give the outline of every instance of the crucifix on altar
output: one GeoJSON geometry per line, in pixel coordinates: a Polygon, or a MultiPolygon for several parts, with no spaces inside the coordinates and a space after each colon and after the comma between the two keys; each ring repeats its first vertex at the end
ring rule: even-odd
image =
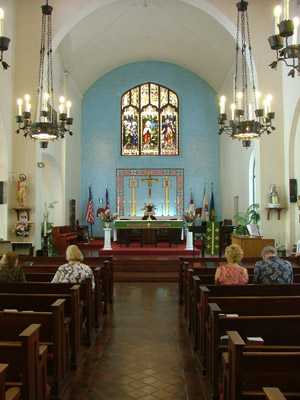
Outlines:
{"type": "Polygon", "coordinates": [[[149,177],[147,178],[143,178],[142,180],[143,182],[147,182],[148,186],[148,198],[152,198],[152,184],[153,182],[157,182],[159,180],[156,178],[152,178],[152,171],[149,171],[149,177]]]}

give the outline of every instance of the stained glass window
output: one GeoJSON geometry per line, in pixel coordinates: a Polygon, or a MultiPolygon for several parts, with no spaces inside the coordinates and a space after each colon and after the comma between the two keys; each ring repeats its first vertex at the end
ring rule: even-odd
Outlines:
{"type": "Polygon", "coordinates": [[[121,104],[121,155],[128,156],[133,156],[144,155],[149,156],[153,155],[170,156],[179,154],[179,125],[178,116],[179,110],[177,94],[169,89],[155,83],[144,83],[129,90],[122,95],[121,104]]]}

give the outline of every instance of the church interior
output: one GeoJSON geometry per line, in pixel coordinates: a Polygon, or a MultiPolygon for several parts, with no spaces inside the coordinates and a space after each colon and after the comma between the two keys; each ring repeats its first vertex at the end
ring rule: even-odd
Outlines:
{"type": "MultiPolygon", "coordinates": [[[[228,1],[214,0],[0,0],[0,255],[8,248],[18,251],[30,275],[33,256],[57,255],[62,265],[67,245],[77,244],[93,267],[103,269],[99,282],[106,287],[108,309],[93,312],[90,345],[81,348],[79,365],[72,371],[65,357],[59,384],[50,393],[36,393],[35,399],[59,398],[63,400],[86,399],[152,400],[163,399],[226,399],[226,380],[221,382],[210,358],[206,359],[197,330],[202,322],[192,278],[187,269],[224,261],[224,249],[231,241],[243,247],[249,236],[231,235],[241,222],[238,216],[253,206],[259,215],[256,226],[247,225],[258,248],[244,251],[245,263],[251,269],[259,258],[263,243],[275,247],[279,255],[290,259],[296,276],[300,249],[300,196],[297,184],[300,180],[300,101],[300,35],[299,28],[300,0],[228,1]],[[292,31],[282,42],[293,55],[272,47],[271,40],[279,35],[282,20],[294,21],[292,31]],[[216,234],[210,242],[206,229],[211,223],[224,234],[216,252],[208,252],[216,234]],[[127,270],[138,271],[139,262],[147,268],[147,279],[126,280],[127,270]],[[52,138],[39,132],[46,127],[56,130],[52,138]],[[281,2],[282,15],[274,15],[274,9],[281,2]],[[107,284],[114,263],[115,278],[107,284]],[[20,224],[26,223],[28,231],[23,235],[20,224]],[[103,215],[107,209],[113,215],[105,219],[103,215]],[[188,220],[189,210],[198,215],[188,220]],[[155,265],[162,267],[154,276],[155,265]],[[45,37],[46,49],[40,38],[45,37]]],[[[266,389],[258,398],[281,399],[266,389]]],[[[49,261],[49,273],[54,273],[54,261],[49,261]]],[[[238,337],[229,335],[230,346],[238,337]]],[[[282,289],[283,296],[296,292],[282,289]]],[[[48,263],[41,262],[40,274],[48,263]]]]}

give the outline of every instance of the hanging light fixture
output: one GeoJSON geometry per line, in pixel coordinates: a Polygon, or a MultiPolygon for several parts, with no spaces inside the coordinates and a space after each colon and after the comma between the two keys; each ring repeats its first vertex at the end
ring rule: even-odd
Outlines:
{"type": "Polygon", "coordinates": [[[283,18],[280,22],[281,13],[282,9],[279,5],[276,6],[274,11],[275,21],[275,34],[269,37],[268,39],[271,49],[276,51],[276,60],[269,65],[272,69],[276,69],[278,65],[278,62],[283,61],[287,66],[291,68],[288,75],[294,78],[296,70],[300,76],[300,47],[299,40],[297,44],[297,32],[299,24],[299,19],[300,18],[296,17],[292,20],[289,19],[289,0],[284,0],[283,14],[283,18]],[[289,44],[288,38],[292,38],[292,43],[289,44]]]}
{"type": "Polygon", "coordinates": [[[64,138],[66,133],[73,134],[70,130],[73,120],[70,116],[71,103],[60,96],[59,114],[57,119],[57,113],[54,108],[53,83],[52,50],[52,29],[51,16],[53,8],[48,4],[48,0],[46,0],[46,5],[42,5],[42,29],[40,55],[38,83],[36,108],[34,122],[31,121],[31,110],[30,97],[28,94],[24,96],[25,102],[25,109],[23,112],[23,101],[20,99],[17,100],[18,108],[18,114],[15,121],[19,124],[19,128],[16,133],[23,131],[25,137],[29,137],[40,142],[41,148],[46,149],[49,142],[60,138],[64,138]],[[46,83],[44,79],[45,59],[47,56],[47,62],[46,83]]]}
{"type": "Polygon", "coordinates": [[[248,15],[247,10],[248,2],[242,0],[236,4],[238,10],[237,16],[236,50],[234,84],[234,101],[231,107],[231,119],[227,122],[227,114],[225,111],[225,106],[226,100],[225,96],[221,96],[220,103],[220,114],[218,119],[219,127],[219,136],[224,132],[229,135],[232,139],[237,139],[242,141],[243,147],[247,148],[251,146],[251,139],[258,138],[265,132],[269,134],[275,129],[272,125],[272,120],[275,116],[275,112],[271,112],[271,102],[272,96],[269,94],[264,103],[264,108],[260,108],[260,93],[257,91],[254,76],[254,72],[248,15]],[[246,33],[248,40],[248,46],[250,74],[247,65],[247,54],[246,33]],[[253,90],[248,87],[248,77],[253,90]]]}
{"type": "Polygon", "coordinates": [[[8,69],[9,65],[4,61],[3,56],[3,52],[7,51],[9,46],[10,40],[8,37],[3,36],[3,28],[4,12],[2,8],[0,8],[0,61],[4,70],[8,69]]]}

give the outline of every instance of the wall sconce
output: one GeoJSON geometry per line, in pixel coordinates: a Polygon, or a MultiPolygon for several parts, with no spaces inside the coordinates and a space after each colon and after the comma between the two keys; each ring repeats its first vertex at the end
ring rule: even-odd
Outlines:
{"type": "Polygon", "coordinates": [[[41,162],[37,162],[37,167],[40,168],[44,168],[45,167],[45,163],[41,162]]]}

